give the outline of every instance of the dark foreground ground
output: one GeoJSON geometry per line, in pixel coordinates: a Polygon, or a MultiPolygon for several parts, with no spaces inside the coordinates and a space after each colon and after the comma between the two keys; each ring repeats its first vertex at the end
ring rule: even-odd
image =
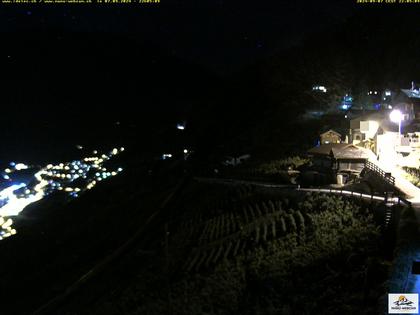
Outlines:
{"type": "Polygon", "coordinates": [[[309,195],[284,191],[261,189],[245,185],[231,187],[191,181],[162,219],[156,237],[145,239],[126,255],[77,292],[71,295],[49,314],[327,314],[379,314],[382,310],[381,300],[386,292],[386,282],[390,264],[385,258],[385,241],[376,217],[375,209],[379,205],[362,203],[346,199],[315,194],[309,195]]]}
{"type": "MultiPolygon", "coordinates": [[[[3,258],[0,262],[2,309],[5,314],[101,315],[126,314],[378,314],[383,312],[398,226],[396,221],[387,228],[383,226],[383,205],[337,196],[304,193],[290,189],[263,188],[248,184],[205,181],[193,177],[184,161],[163,162],[150,173],[150,166],[135,159],[129,162],[124,172],[77,199],[70,200],[57,195],[27,209],[16,221],[17,235],[0,243],[3,258]]],[[[290,167],[281,163],[265,165],[262,170],[290,167]]],[[[394,208],[395,212],[409,218],[404,209],[394,208]]],[[[294,158],[293,163],[300,164],[306,161],[294,158]]]]}

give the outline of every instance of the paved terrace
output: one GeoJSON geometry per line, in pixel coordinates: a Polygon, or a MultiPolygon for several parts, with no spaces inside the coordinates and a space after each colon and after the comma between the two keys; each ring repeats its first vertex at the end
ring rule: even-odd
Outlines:
{"type": "MultiPolygon", "coordinates": [[[[397,293],[401,292],[414,293],[420,293],[420,275],[414,275],[411,273],[412,261],[420,261],[420,239],[418,236],[407,244],[403,245],[395,259],[389,281],[389,285],[390,293],[397,293]]],[[[369,159],[369,161],[375,164],[386,172],[390,172],[395,178],[395,186],[405,194],[407,199],[412,203],[419,226],[420,226],[420,189],[404,178],[404,171],[398,167],[390,167],[381,163],[375,159],[369,159]]],[[[382,302],[386,305],[387,300],[382,302]]]]}
{"type": "Polygon", "coordinates": [[[419,212],[420,210],[420,189],[414,185],[404,177],[405,172],[401,169],[399,167],[387,165],[378,161],[374,158],[369,158],[370,162],[376,165],[383,170],[392,174],[395,179],[395,186],[405,194],[407,199],[411,202],[414,208],[416,208],[416,214],[420,222],[419,212]]]}

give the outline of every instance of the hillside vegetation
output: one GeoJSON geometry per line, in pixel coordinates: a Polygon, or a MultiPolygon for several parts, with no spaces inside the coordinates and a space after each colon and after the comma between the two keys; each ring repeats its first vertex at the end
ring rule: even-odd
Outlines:
{"type": "Polygon", "coordinates": [[[143,264],[145,268],[139,268],[132,279],[87,309],[84,314],[343,314],[369,314],[377,312],[378,299],[386,290],[384,285],[388,272],[388,266],[378,249],[382,241],[379,227],[372,214],[373,205],[352,201],[343,197],[266,190],[247,185],[230,186],[196,183],[185,192],[180,201],[179,208],[166,223],[167,232],[160,242],[159,259],[148,257],[130,261],[130,266],[143,264]]]}

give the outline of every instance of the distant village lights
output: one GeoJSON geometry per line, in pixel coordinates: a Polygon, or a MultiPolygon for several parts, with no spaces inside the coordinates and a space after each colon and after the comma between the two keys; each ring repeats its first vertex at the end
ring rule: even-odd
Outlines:
{"type": "Polygon", "coordinates": [[[343,110],[347,110],[351,108],[353,104],[353,97],[348,94],[346,94],[343,98],[342,102],[341,103],[340,108],[343,110]]]}
{"type": "MultiPolygon", "coordinates": [[[[31,166],[21,163],[10,163],[11,168],[6,168],[0,175],[6,180],[12,183],[12,185],[0,190],[0,222],[4,217],[17,216],[28,205],[42,199],[56,190],[64,191],[73,197],[78,197],[80,192],[93,188],[97,182],[118,174],[123,170],[120,166],[117,170],[109,170],[101,164],[110,160],[116,155],[125,150],[121,147],[120,149],[115,148],[108,153],[101,155],[102,159],[97,156],[83,158],[82,160],[74,160],[69,162],[56,164],[49,164],[42,168],[32,175],[34,178],[27,183],[13,184],[19,177],[15,177],[19,171],[28,169],[32,172],[39,168],[36,166],[31,166]],[[80,181],[81,177],[86,180],[80,181]],[[90,172],[95,169],[94,173],[90,172]]],[[[13,222],[8,220],[6,225],[0,223],[0,240],[17,233],[9,225],[13,222]]]]}
{"type": "Polygon", "coordinates": [[[15,165],[15,169],[18,170],[28,169],[28,166],[22,163],[19,163],[15,165]]]}
{"type": "Polygon", "coordinates": [[[325,86],[321,86],[315,85],[317,86],[313,86],[312,90],[316,91],[320,91],[324,93],[328,92],[327,91],[326,87],[325,86]]]}

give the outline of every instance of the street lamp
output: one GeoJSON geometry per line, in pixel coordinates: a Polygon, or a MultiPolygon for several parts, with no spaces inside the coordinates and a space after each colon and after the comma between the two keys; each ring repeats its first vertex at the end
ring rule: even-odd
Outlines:
{"type": "Polygon", "coordinates": [[[398,123],[398,126],[399,136],[401,136],[401,128],[402,114],[399,110],[395,109],[390,114],[390,120],[395,123],[398,123]]]}

